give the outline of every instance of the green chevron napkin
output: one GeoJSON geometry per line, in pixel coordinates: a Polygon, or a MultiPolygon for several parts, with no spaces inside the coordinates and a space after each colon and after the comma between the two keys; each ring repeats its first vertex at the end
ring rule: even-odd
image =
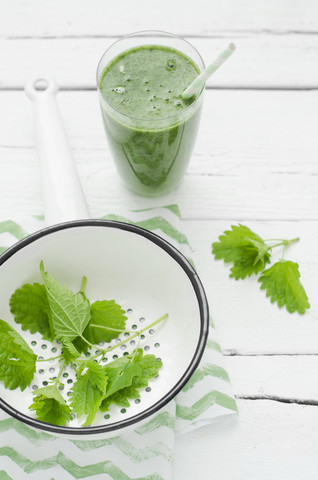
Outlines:
{"type": "MultiPolygon", "coordinates": [[[[32,429],[23,423],[0,411],[0,480],[65,480],[91,478],[95,480],[109,479],[116,480],[171,480],[175,437],[176,433],[184,433],[209,423],[217,416],[237,412],[236,404],[232,393],[228,375],[224,368],[221,348],[217,341],[214,327],[211,320],[207,346],[200,364],[198,368],[179,395],[146,423],[125,434],[108,439],[95,440],[78,440],[74,441],[58,438],[48,433],[32,429]]],[[[164,207],[135,211],[106,214],[103,218],[132,223],[157,233],[178,248],[187,258],[191,259],[191,248],[183,229],[179,208],[175,204],[164,207]]],[[[0,253],[15,242],[28,234],[44,227],[43,219],[39,217],[24,217],[0,222],[0,253]]]]}

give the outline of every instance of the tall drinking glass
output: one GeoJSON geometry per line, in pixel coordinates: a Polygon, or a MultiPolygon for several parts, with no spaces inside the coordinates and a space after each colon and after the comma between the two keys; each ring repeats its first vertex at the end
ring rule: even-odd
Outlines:
{"type": "Polygon", "coordinates": [[[131,190],[144,196],[155,196],[168,193],[177,187],[185,172],[191,156],[197,135],[203,98],[203,90],[196,96],[185,102],[181,97],[182,92],[204,68],[204,63],[200,55],[192,45],[182,38],[168,33],[153,31],[146,31],[133,34],[119,39],[103,55],[97,68],[97,83],[104,126],[112,154],[120,176],[131,190]]]}

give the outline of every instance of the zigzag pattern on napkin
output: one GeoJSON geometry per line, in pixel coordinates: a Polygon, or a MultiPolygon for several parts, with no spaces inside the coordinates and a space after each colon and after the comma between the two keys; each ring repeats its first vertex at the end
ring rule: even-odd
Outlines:
{"type": "Polygon", "coordinates": [[[54,456],[37,461],[33,461],[24,456],[11,447],[2,447],[0,450],[0,456],[7,456],[26,473],[30,474],[37,471],[47,470],[59,466],[61,467],[76,479],[80,479],[99,474],[104,473],[108,475],[114,480],[164,480],[162,476],[157,473],[141,477],[130,477],[111,461],[108,460],[84,466],[80,466],[70,458],[61,452],[54,456]]]}
{"type": "Polygon", "coordinates": [[[188,239],[183,233],[178,230],[169,222],[164,218],[159,216],[151,218],[146,220],[138,221],[134,221],[130,219],[114,214],[110,214],[102,217],[102,219],[113,220],[133,224],[140,227],[151,231],[155,230],[159,230],[180,244],[185,244],[189,245],[188,239]]]}
{"type": "Polygon", "coordinates": [[[102,447],[106,445],[111,445],[115,446],[132,461],[135,463],[139,463],[150,459],[159,456],[163,457],[170,462],[172,461],[173,457],[173,453],[171,449],[161,442],[158,442],[151,446],[147,446],[142,448],[137,448],[129,442],[120,437],[114,437],[110,439],[91,441],[84,441],[72,440],[73,444],[77,446],[80,449],[85,452],[93,450],[102,447]]]}
{"type": "MultiPolygon", "coordinates": [[[[140,462],[148,459],[154,456],[162,456],[171,462],[172,456],[172,451],[165,445],[159,442],[152,446],[141,449],[136,448],[130,443],[124,440],[120,437],[113,437],[109,439],[93,440],[73,440],[72,443],[78,448],[83,451],[88,451],[96,449],[106,445],[112,445],[118,448],[121,452],[130,457],[132,461],[140,462]]],[[[12,429],[35,445],[42,445],[46,442],[55,441],[58,437],[41,431],[37,431],[23,423],[13,418],[7,418],[0,421],[0,434],[12,429]]],[[[140,435],[147,434],[161,427],[167,427],[174,430],[175,418],[167,412],[160,412],[141,427],[134,431],[140,435]]]]}
{"type": "Polygon", "coordinates": [[[7,221],[0,222],[0,234],[6,233],[10,233],[12,235],[18,240],[20,240],[29,234],[22,227],[15,222],[11,220],[5,220],[7,221]]]}
{"type": "Polygon", "coordinates": [[[42,445],[44,442],[56,440],[56,437],[47,433],[43,431],[37,430],[37,431],[31,428],[22,422],[17,420],[11,417],[0,421],[0,432],[1,434],[12,429],[35,445],[42,445]]]}
{"type": "Polygon", "coordinates": [[[229,382],[230,380],[228,374],[225,369],[219,366],[212,364],[205,364],[205,365],[197,369],[183,389],[184,392],[195,386],[197,382],[201,381],[204,377],[209,376],[213,376],[225,381],[229,382]]]}
{"type": "Polygon", "coordinates": [[[0,480],[15,480],[7,474],[8,473],[3,470],[0,470],[0,480]]]}
{"type": "Polygon", "coordinates": [[[237,408],[235,400],[231,397],[223,393],[213,390],[205,395],[199,400],[192,405],[191,407],[183,406],[177,404],[176,409],[176,413],[179,418],[186,420],[194,420],[206,410],[213,405],[219,405],[234,411],[237,412],[237,408]]]}

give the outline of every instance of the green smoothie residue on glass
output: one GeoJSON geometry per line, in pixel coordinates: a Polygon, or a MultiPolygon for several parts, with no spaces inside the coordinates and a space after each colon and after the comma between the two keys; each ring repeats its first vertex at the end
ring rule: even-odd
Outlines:
{"type": "Polygon", "coordinates": [[[99,85],[102,95],[111,106],[122,114],[142,120],[159,119],[175,115],[187,107],[190,103],[182,100],[181,94],[198,75],[199,70],[189,57],[176,50],[167,47],[156,45],[145,45],[124,52],[115,58],[105,69],[101,77],[99,85]]]}
{"type": "Polygon", "coordinates": [[[182,93],[199,74],[199,69],[190,58],[177,50],[159,45],[144,45],[125,51],[110,61],[101,74],[99,82],[100,93],[103,99],[101,103],[104,126],[118,171],[128,186],[138,193],[151,196],[166,193],[175,188],[184,174],[191,155],[198,128],[202,101],[202,96],[184,102],[181,97],[182,93]]]}

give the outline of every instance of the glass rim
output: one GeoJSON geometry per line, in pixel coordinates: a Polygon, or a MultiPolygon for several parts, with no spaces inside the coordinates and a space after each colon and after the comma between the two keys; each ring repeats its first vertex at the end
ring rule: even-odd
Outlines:
{"type": "MultiPolygon", "coordinates": [[[[105,50],[100,59],[97,66],[96,74],[96,78],[97,90],[102,99],[110,108],[110,109],[118,114],[122,117],[131,120],[136,120],[140,122],[149,122],[149,119],[142,118],[138,118],[121,112],[110,104],[105,98],[102,93],[99,84],[99,75],[98,75],[101,63],[106,53],[118,43],[131,37],[135,37],[139,35],[140,37],[145,36],[149,33],[149,36],[158,36],[160,35],[170,37],[181,40],[192,48],[198,56],[202,63],[202,67],[204,70],[205,65],[204,61],[201,55],[195,47],[187,40],[183,37],[172,33],[159,30],[142,30],[126,35],[122,36],[115,41],[105,50]]],[[[177,118],[182,115],[183,115],[192,110],[194,105],[197,104],[198,100],[201,99],[203,93],[205,89],[205,85],[204,84],[201,90],[193,102],[185,108],[178,113],[156,119],[151,119],[152,123],[156,124],[156,122],[160,123],[171,118],[177,118]]]]}

